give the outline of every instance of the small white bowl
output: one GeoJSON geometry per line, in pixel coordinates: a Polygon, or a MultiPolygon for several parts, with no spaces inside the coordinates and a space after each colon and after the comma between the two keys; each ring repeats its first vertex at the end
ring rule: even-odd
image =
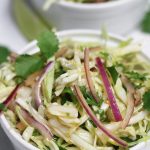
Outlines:
{"type": "Polygon", "coordinates": [[[74,29],[95,29],[100,30],[104,25],[109,32],[123,34],[128,32],[137,26],[140,22],[146,10],[146,8],[148,4],[148,0],[116,0],[108,2],[92,4],[84,4],[64,1],[58,2],[54,4],[46,11],[43,10],[42,7],[43,6],[45,1],[43,0],[31,0],[31,3],[35,8],[52,26],[57,27],[55,28],[59,30],[74,29]]]}
{"type": "MultiPolygon", "coordinates": [[[[15,149],[18,150],[39,150],[39,149],[30,144],[24,140],[23,139],[21,135],[16,132],[14,128],[10,126],[10,125],[3,114],[0,117],[0,122],[3,129],[14,146],[15,149]]],[[[69,38],[74,39],[80,41],[100,41],[98,42],[102,41],[102,38],[100,32],[95,30],[71,30],[69,31],[64,31],[60,32],[57,34],[60,40],[65,38],[69,38]]],[[[125,40],[126,40],[125,38],[112,34],[108,34],[110,35],[110,39],[108,42],[109,45],[114,45],[114,46],[118,44],[118,42],[125,40]]],[[[30,52],[37,51],[38,49],[38,47],[36,45],[36,41],[33,41],[24,48],[23,48],[21,52],[23,53],[26,52],[30,52]]],[[[150,145],[150,141],[146,142],[143,142],[136,146],[129,150],[149,150],[150,145]]]]}

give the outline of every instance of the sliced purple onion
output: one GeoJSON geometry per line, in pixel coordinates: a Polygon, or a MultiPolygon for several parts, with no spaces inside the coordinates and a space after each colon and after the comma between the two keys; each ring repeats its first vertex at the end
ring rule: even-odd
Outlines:
{"type": "Polygon", "coordinates": [[[84,97],[83,98],[83,94],[81,92],[79,87],[75,85],[74,88],[74,90],[78,100],[81,104],[84,109],[89,116],[97,127],[105,133],[108,137],[112,139],[117,143],[123,147],[127,147],[128,144],[126,142],[112,134],[109,130],[105,128],[103,124],[100,122],[92,111],[90,107],[88,105],[84,97]]]}
{"type": "Polygon", "coordinates": [[[50,130],[45,126],[33,118],[26,110],[21,107],[20,112],[25,121],[31,126],[38,130],[46,139],[50,140],[54,137],[53,136],[50,130]]]}
{"type": "Polygon", "coordinates": [[[10,104],[14,99],[20,86],[20,84],[16,85],[16,86],[7,98],[3,103],[1,103],[0,115],[3,111],[4,110],[5,110],[10,104]]]}
{"type": "Polygon", "coordinates": [[[116,121],[121,121],[122,119],[122,117],[120,111],[116,102],[116,100],[112,90],[111,85],[109,81],[108,77],[102,62],[100,58],[98,56],[96,59],[96,63],[99,71],[102,78],[102,80],[104,84],[105,89],[108,97],[109,103],[110,101],[110,106],[112,110],[114,117],[116,121]]]}
{"type": "Polygon", "coordinates": [[[42,73],[42,74],[38,79],[35,85],[34,92],[35,104],[35,108],[36,106],[37,110],[42,103],[41,93],[41,89],[42,83],[47,73],[52,69],[53,69],[54,62],[50,61],[45,67],[42,73]]]}

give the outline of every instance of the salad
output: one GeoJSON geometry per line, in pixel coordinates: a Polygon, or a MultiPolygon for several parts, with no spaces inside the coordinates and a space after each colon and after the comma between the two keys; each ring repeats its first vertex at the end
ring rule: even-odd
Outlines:
{"type": "Polygon", "coordinates": [[[83,3],[97,3],[110,1],[108,0],[66,0],[69,1],[83,3]]]}
{"type": "Polygon", "coordinates": [[[45,32],[38,38],[37,43],[40,51],[31,55],[28,54],[18,55],[11,52],[5,47],[0,47],[0,113],[4,114],[12,128],[21,135],[24,140],[37,147],[41,150],[124,150],[150,139],[150,77],[150,72],[149,70],[150,64],[140,51],[141,47],[140,44],[134,43],[129,40],[121,42],[116,46],[107,45],[108,35],[105,42],[82,42],[71,39],[64,39],[61,43],[53,32],[45,32]]]}
{"type": "Polygon", "coordinates": [[[84,3],[88,4],[93,3],[101,3],[111,1],[113,0],[46,0],[46,1],[43,8],[46,10],[51,6],[51,4],[58,2],[65,1],[76,3],[84,3]]]}

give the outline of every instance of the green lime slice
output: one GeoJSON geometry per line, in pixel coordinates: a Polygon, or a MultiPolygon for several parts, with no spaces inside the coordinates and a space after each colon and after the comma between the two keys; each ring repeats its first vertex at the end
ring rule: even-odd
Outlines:
{"type": "Polygon", "coordinates": [[[28,0],[14,0],[13,3],[13,9],[14,15],[16,19],[17,24],[20,30],[25,36],[28,40],[32,40],[36,38],[43,32],[47,30],[51,30],[52,29],[50,25],[43,20],[42,17],[40,17],[28,3],[28,0]]]}

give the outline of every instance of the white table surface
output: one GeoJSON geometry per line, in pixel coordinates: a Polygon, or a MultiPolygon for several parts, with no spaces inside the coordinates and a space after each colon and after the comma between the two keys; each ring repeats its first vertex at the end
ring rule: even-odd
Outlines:
{"type": "MultiPolygon", "coordinates": [[[[15,51],[20,51],[18,50],[27,44],[27,42],[23,36],[19,31],[15,23],[11,10],[11,0],[0,0],[0,45],[6,45],[15,51]]],[[[137,29],[134,29],[136,30],[129,34],[129,36],[134,38],[137,42],[138,41],[143,44],[143,49],[144,53],[145,53],[150,56],[150,35],[142,33],[142,32],[137,29]]],[[[14,150],[9,140],[6,136],[4,132],[2,130],[0,126],[0,150],[14,150]]]]}

